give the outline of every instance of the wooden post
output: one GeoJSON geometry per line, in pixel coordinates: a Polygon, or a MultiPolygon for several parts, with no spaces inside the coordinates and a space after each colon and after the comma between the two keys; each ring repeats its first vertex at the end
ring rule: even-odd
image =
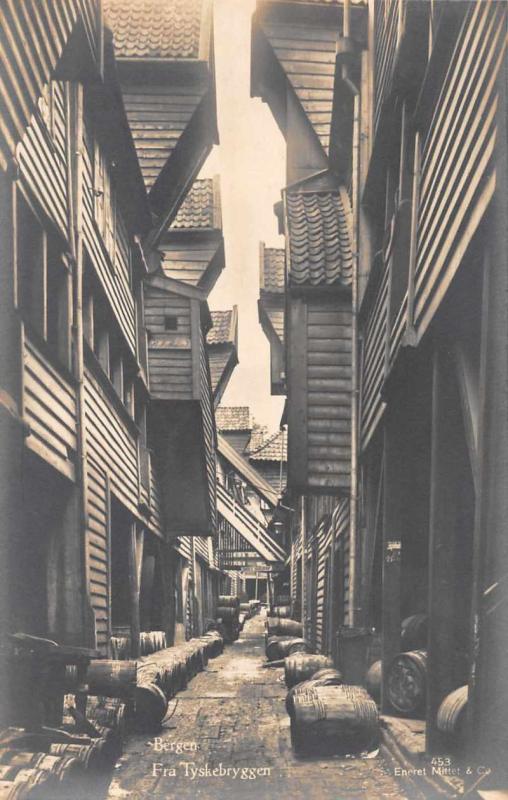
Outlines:
{"type": "Polygon", "coordinates": [[[479,492],[475,525],[475,590],[473,600],[473,625],[474,643],[470,682],[471,737],[473,754],[479,763],[487,765],[494,771],[488,779],[489,788],[505,788],[508,782],[506,743],[508,736],[508,581],[508,538],[506,532],[508,516],[508,288],[506,219],[508,214],[508,195],[506,181],[508,162],[506,134],[506,59],[500,73],[497,142],[496,152],[498,178],[486,243],[489,247],[484,273],[480,386],[479,463],[479,492]]]}
{"type": "Polygon", "coordinates": [[[301,616],[303,637],[305,640],[308,630],[307,610],[306,559],[306,499],[303,495],[300,500],[301,504],[300,518],[301,532],[301,616]]]}
{"type": "Polygon", "coordinates": [[[134,659],[140,655],[140,624],[139,601],[138,556],[138,546],[136,524],[131,522],[130,527],[128,543],[129,571],[130,596],[131,600],[131,655],[134,659]]]}
{"type": "Polygon", "coordinates": [[[401,440],[401,432],[396,419],[387,419],[384,434],[384,481],[383,552],[382,575],[382,661],[383,665],[382,700],[382,709],[385,713],[390,711],[386,694],[386,681],[388,666],[400,650],[401,611],[400,606],[401,584],[401,534],[400,517],[402,497],[400,478],[404,465],[400,450],[401,440]]]}
{"type": "Polygon", "coordinates": [[[426,748],[429,753],[442,752],[443,741],[436,725],[437,710],[444,697],[454,689],[454,668],[455,608],[454,561],[459,555],[455,550],[456,504],[455,479],[457,451],[452,417],[460,413],[460,408],[454,408],[450,402],[452,366],[440,347],[436,345],[433,362],[432,399],[431,470],[429,537],[429,628],[427,674],[428,699],[427,710],[426,748]]]}

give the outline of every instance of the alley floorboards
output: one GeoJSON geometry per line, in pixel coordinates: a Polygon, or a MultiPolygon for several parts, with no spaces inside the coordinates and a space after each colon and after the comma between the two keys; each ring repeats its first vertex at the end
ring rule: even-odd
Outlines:
{"type": "Polygon", "coordinates": [[[297,759],[293,753],[290,740],[289,721],[284,704],[286,693],[281,669],[265,669],[261,666],[264,660],[263,619],[258,616],[247,623],[240,639],[217,658],[209,662],[207,669],[193,679],[188,688],[171,701],[166,719],[157,735],[131,737],[111,782],[108,800],[150,800],[154,798],[201,798],[205,800],[238,800],[244,797],[268,800],[279,797],[289,800],[345,800],[349,798],[402,800],[404,796],[394,778],[387,773],[381,759],[297,759]],[[194,769],[211,769],[221,766],[230,773],[224,776],[194,775],[194,769]],[[188,748],[179,753],[179,745],[188,748]],[[165,746],[166,752],[160,752],[161,745],[165,746]]]}

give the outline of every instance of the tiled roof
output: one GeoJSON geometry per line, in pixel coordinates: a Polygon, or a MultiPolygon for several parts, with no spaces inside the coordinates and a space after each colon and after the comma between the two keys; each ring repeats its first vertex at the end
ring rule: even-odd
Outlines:
{"type": "Polygon", "coordinates": [[[197,59],[199,54],[201,27],[204,0],[105,0],[105,14],[106,22],[113,31],[116,56],[122,58],[182,59],[197,59]]]}
{"type": "Polygon", "coordinates": [[[350,285],[352,277],[352,255],[349,235],[343,203],[338,193],[325,192],[321,193],[315,192],[303,193],[289,192],[287,196],[290,260],[290,280],[292,284],[300,285],[305,284],[313,286],[339,284],[350,285]]]}
{"type": "Polygon", "coordinates": [[[267,438],[268,434],[268,430],[266,426],[262,426],[254,423],[247,450],[251,452],[255,451],[260,448],[267,438]]]}
{"type": "Polygon", "coordinates": [[[216,227],[216,216],[214,204],[217,198],[214,189],[214,179],[203,179],[194,181],[194,182],[175,218],[170,229],[208,229],[216,227]]]}
{"type": "Polygon", "coordinates": [[[211,311],[212,326],[207,335],[207,344],[212,345],[229,343],[234,344],[234,332],[232,329],[233,309],[222,311],[211,311]]]}
{"type": "Polygon", "coordinates": [[[287,462],[287,438],[285,430],[280,430],[266,438],[256,447],[249,446],[249,459],[255,461],[280,461],[282,452],[282,460],[287,462]]]}
{"type": "Polygon", "coordinates": [[[263,248],[264,255],[262,268],[263,270],[263,281],[262,290],[269,292],[284,292],[285,264],[285,250],[281,248],[263,248]]]}
{"type": "Polygon", "coordinates": [[[216,426],[219,431],[232,431],[236,430],[243,431],[250,430],[252,426],[249,406],[231,407],[220,406],[215,412],[216,422],[216,426]]]}

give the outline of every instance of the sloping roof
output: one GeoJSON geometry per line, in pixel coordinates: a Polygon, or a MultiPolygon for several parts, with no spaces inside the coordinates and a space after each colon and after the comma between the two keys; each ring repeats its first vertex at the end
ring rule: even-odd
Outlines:
{"type": "Polygon", "coordinates": [[[339,284],[350,285],[352,277],[352,253],[345,209],[339,193],[325,192],[294,193],[289,191],[287,197],[290,261],[290,282],[295,285],[307,284],[311,286],[339,284]]]}
{"type": "Polygon", "coordinates": [[[278,499],[278,495],[264,477],[244,458],[230,445],[224,437],[218,434],[218,440],[217,445],[219,454],[224,457],[243,478],[268,502],[273,506],[277,505],[278,499]]]}
{"type": "Polygon", "coordinates": [[[234,320],[234,309],[220,311],[222,310],[211,311],[212,327],[208,332],[207,337],[207,345],[227,344],[228,343],[235,344],[235,333],[233,324],[234,320]]]}
{"type": "Polygon", "coordinates": [[[287,438],[285,430],[280,430],[275,433],[265,438],[261,443],[249,448],[249,460],[258,461],[280,461],[282,456],[282,461],[287,462],[287,438]]]}
{"type": "Polygon", "coordinates": [[[263,262],[261,268],[262,283],[261,288],[263,291],[275,293],[283,293],[285,286],[285,250],[282,248],[267,248],[263,246],[262,249],[263,262]]]}
{"type": "Polygon", "coordinates": [[[171,230],[186,229],[221,229],[220,210],[218,188],[218,182],[213,179],[203,179],[194,181],[171,226],[171,230]]]}
{"type": "Polygon", "coordinates": [[[106,22],[113,31],[116,56],[120,58],[182,59],[198,59],[200,50],[200,37],[205,0],[105,0],[105,14],[106,22]]]}
{"type": "Polygon", "coordinates": [[[231,407],[221,406],[215,411],[216,421],[216,426],[218,431],[242,431],[251,430],[252,426],[250,411],[249,406],[241,406],[231,407]]]}

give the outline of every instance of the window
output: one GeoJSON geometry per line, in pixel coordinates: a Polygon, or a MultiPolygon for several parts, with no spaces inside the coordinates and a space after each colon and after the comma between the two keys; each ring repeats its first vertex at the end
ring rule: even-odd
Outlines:
{"type": "Polygon", "coordinates": [[[45,229],[36,213],[20,191],[18,191],[16,209],[16,255],[18,290],[18,305],[29,331],[36,334],[45,340],[55,358],[66,367],[70,369],[71,355],[71,323],[72,305],[70,272],[61,241],[55,232],[45,229]]]}
{"type": "Polygon", "coordinates": [[[164,321],[164,326],[166,331],[176,331],[178,328],[178,317],[171,315],[169,316],[165,316],[164,321]]]}

